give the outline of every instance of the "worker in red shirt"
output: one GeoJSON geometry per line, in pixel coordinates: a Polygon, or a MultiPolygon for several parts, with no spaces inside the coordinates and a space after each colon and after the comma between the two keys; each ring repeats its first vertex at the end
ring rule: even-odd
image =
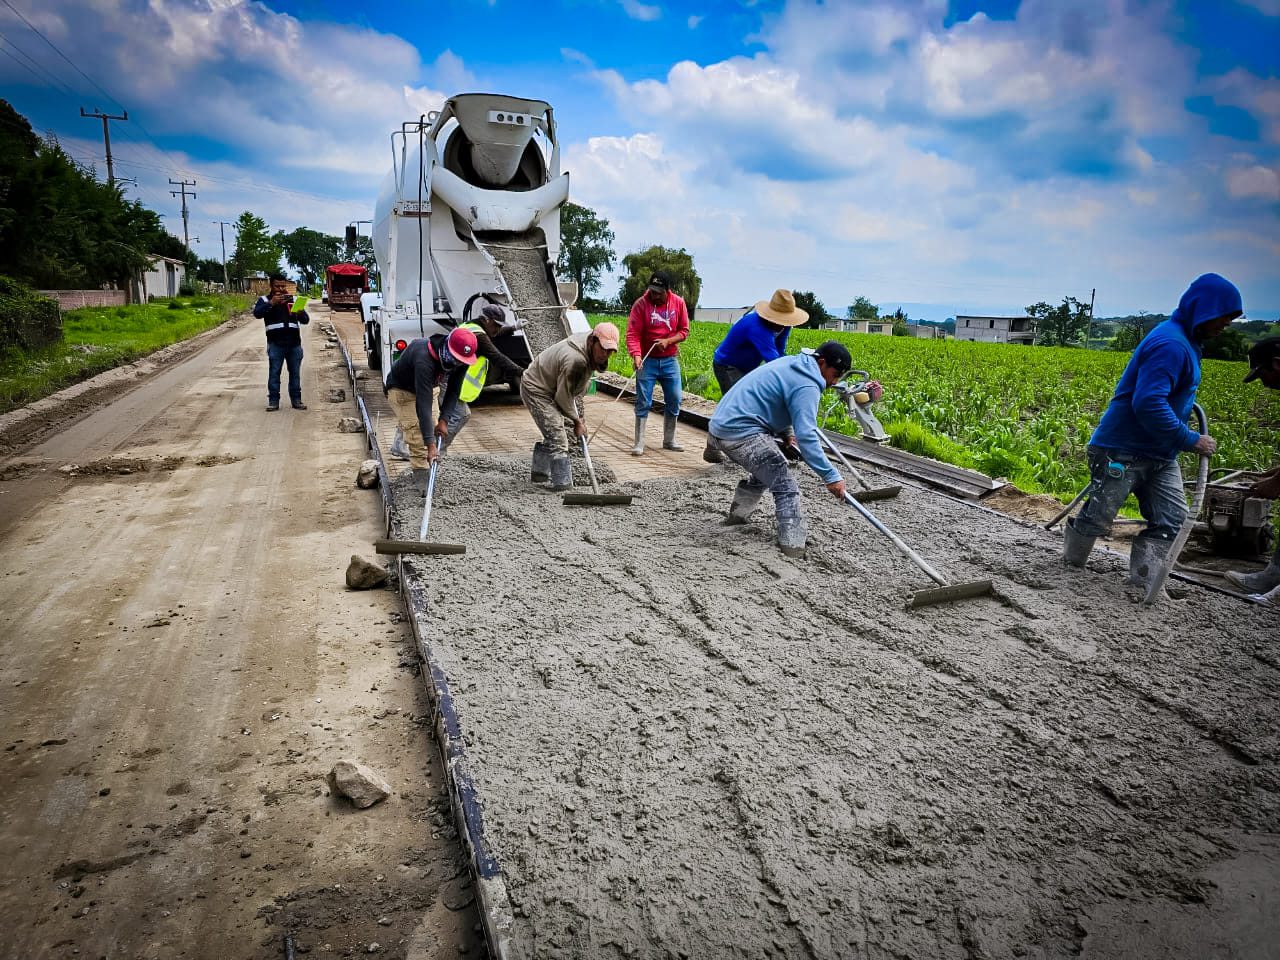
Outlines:
{"type": "Polygon", "coordinates": [[[644,429],[651,408],[655,382],[662,386],[665,408],[663,449],[682,451],[675,434],[682,396],[681,373],[678,358],[678,344],[689,335],[689,319],[685,301],[671,289],[671,278],[665,271],[656,271],[651,275],[646,292],[631,307],[626,334],[627,347],[636,371],[635,444],[630,452],[636,456],[643,455],[645,447],[644,429]]]}

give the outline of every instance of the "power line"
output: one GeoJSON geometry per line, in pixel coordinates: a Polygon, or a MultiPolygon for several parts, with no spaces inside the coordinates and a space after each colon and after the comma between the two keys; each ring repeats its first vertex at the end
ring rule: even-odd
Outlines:
{"type": "Polygon", "coordinates": [[[0,46],[0,51],[10,57],[13,61],[26,70],[35,78],[38,83],[47,82],[32,69],[33,68],[20,60],[6,48],[0,46]]]}
{"type": "Polygon", "coordinates": [[[42,32],[36,27],[8,0],[0,0],[19,17],[26,26],[44,40],[47,45],[100,92],[110,100],[115,101],[123,110],[123,105],[82,70],[69,58],[42,32]]]}
{"type": "MultiPolygon", "coordinates": [[[[11,47],[33,66],[28,66],[21,61],[17,61],[31,72],[33,67],[43,75],[46,81],[59,88],[69,96],[75,96],[74,91],[51,72],[37,61],[33,57],[3,34],[0,34],[0,39],[11,47]]],[[[10,52],[11,57],[15,56],[10,52]]]]}
{"type": "Polygon", "coordinates": [[[96,118],[102,121],[105,154],[108,176],[108,184],[114,187],[115,181],[113,162],[110,140],[109,120],[125,121],[129,119],[127,110],[121,115],[105,114],[97,110],[93,114],[87,113],[82,106],[80,112],[81,118],[96,118]]]}

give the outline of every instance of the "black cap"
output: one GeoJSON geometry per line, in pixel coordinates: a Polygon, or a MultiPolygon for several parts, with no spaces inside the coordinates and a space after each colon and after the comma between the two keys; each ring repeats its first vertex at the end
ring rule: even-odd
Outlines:
{"type": "Polygon", "coordinates": [[[814,351],[815,356],[821,358],[829,366],[836,370],[838,374],[843,375],[851,368],[852,362],[851,354],[843,344],[833,340],[825,342],[814,351]]]}
{"type": "Polygon", "coordinates": [[[493,304],[487,304],[481,311],[481,316],[485,319],[500,324],[504,324],[506,319],[505,314],[501,307],[493,304]]]}
{"type": "Polygon", "coordinates": [[[1248,359],[1251,369],[1244,379],[1244,383],[1257,379],[1261,374],[1275,359],[1280,358],[1280,336],[1273,336],[1261,340],[1249,350],[1248,359]]]}
{"type": "Polygon", "coordinates": [[[656,271],[650,275],[648,284],[649,288],[664,292],[669,291],[671,284],[670,276],[664,271],[656,271]]]}

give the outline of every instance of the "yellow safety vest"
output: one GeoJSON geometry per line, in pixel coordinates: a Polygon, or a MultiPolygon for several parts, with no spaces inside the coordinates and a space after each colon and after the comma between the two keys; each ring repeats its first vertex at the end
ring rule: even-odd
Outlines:
{"type": "MultiPolygon", "coordinates": [[[[475,400],[480,394],[485,384],[490,360],[486,357],[480,357],[476,363],[468,367],[459,396],[460,402],[469,403],[475,400]]],[[[462,324],[461,328],[469,330],[478,335],[483,334],[483,329],[480,325],[473,323],[462,324]]]]}

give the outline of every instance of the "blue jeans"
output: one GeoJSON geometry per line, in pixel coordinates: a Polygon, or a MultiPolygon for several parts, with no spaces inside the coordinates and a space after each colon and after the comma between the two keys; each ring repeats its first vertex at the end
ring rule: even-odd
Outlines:
{"type": "Polygon", "coordinates": [[[281,373],[282,366],[287,364],[289,377],[289,396],[293,404],[301,402],[301,390],[300,369],[303,357],[303,349],[301,345],[290,346],[268,343],[269,372],[268,377],[268,403],[278,404],[280,397],[281,373]]]}
{"type": "Polygon", "coordinates": [[[1090,446],[1088,450],[1088,461],[1091,473],[1090,492],[1079,515],[1071,521],[1074,530],[1084,536],[1094,537],[1108,534],[1113,520],[1131,491],[1137,498],[1140,511],[1149,526],[1139,536],[1164,540],[1172,540],[1186,517],[1188,510],[1181,471],[1176,460],[1153,460],[1119,451],[1090,446]]]}
{"type": "Polygon", "coordinates": [[[661,358],[651,358],[645,361],[637,377],[636,388],[635,416],[639,418],[646,417],[651,410],[655,383],[661,384],[665,405],[665,416],[674,417],[679,415],[682,395],[681,373],[677,356],[661,358]]]}

